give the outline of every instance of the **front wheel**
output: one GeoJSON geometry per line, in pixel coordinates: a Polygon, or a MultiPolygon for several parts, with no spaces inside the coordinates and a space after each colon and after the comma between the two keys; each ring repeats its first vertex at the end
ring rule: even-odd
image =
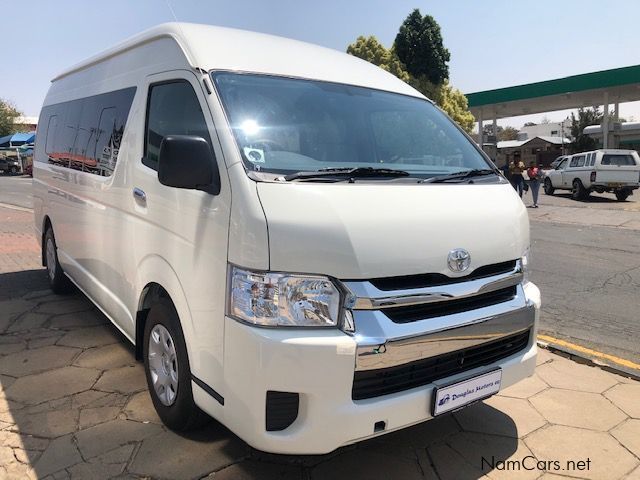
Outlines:
{"type": "Polygon", "coordinates": [[[153,304],[148,314],[145,326],[143,350],[145,371],[148,387],[156,412],[165,425],[175,431],[185,431],[194,430],[207,424],[211,419],[198,408],[193,399],[191,384],[191,375],[186,346],[177,312],[169,299],[162,298],[153,304]]]}
{"type": "Polygon", "coordinates": [[[630,192],[625,190],[620,190],[615,192],[616,199],[619,201],[624,201],[630,196],[630,192]]]}
{"type": "Polygon", "coordinates": [[[546,195],[553,195],[555,191],[555,189],[552,184],[551,180],[548,178],[546,178],[544,182],[544,191],[546,195]]]}
{"type": "Polygon", "coordinates": [[[14,165],[15,166],[11,166],[9,171],[11,175],[14,175],[18,173],[18,167],[14,165]]]}

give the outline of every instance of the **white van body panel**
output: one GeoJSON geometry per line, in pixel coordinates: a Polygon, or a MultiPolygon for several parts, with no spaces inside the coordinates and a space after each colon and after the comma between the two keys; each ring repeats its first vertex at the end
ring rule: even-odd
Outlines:
{"type": "MultiPolygon", "coordinates": [[[[424,99],[418,92],[389,73],[350,55],[278,37],[194,24],[164,24],[136,36],[56,76],[44,103],[44,107],[127,88],[136,88],[112,175],[105,177],[41,161],[34,162],[34,213],[39,242],[46,222],[54,226],[59,258],[65,272],[132,342],[143,342],[136,321],[148,307],[145,295],[154,284],[165,289],[177,311],[187,347],[195,403],[255,447],[272,452],[317,454],[429,419],[434,387],[492,369],[501,368],[503,388],[531,375],[535,366],[535,336],[540,303],[538,288],[525,280],[522,259],[529,246],[529,226],[525,208],[509,184],[474,185],[383,183],[256,182],[248,176],[220,99],[207,73],[216,69],[318,80],[371,88],[424,99]],[[419,387],[363,400],[353,400],[354,371],[364,335],[335,328],[258,328],[231,318],[226,305],[230,264],[250,269],[327,275],[342,281],[436,273],[457,276],[446,268],[447,253],[457,247],[469,249],[472,263],[465,275],[482,266],[512,261],[511,271],[500,273],[518,293],[504,308],[516,307],[530,316],[528,343],[519,351],[490,364],[419,387]],[[152,85],[177,79],[189,82],[195,91],[207,125],[220,174],[221,190],[216,196],[201,191],[171,188],[159,183],[156,171],[143,164],[148,92],[152,85]],[[300,393],[298,418],[282,432],[265,430],[265,395],[268,390],[300,393]],[[146,203],[133,196],[135,188],[145,193],[146,203]],[[380,420],[386,425],[382,433],[373,429],[380,420]]],[[[395,325],[395,338],[425,336],[442,318],[395,325]]],[[[496,318],[488,308],[485,316],[448,315],[449,328],[492,322],[496,318]]],[[[507,320],[480,340],[494,340],[511,326],[507,320]]],[[[45,119],[41,118],[35,153],[42,152],[47,139],[40,136],[45,119]]],[[[354,309],[355,315],[363,318],[373,312],[354,309]]]]}
{"type": "Polygon", "coordinates": [[[519,258],[529,244],[529,227],[526,209],[510,185],[478,185],[468,189],[460,189],[458,185],[400,185],[387,184],[383,195],[378,194],[380,185],[356,184],[258,183],[258,192],[266,214],[269,233],[271,270],[328,274],[341,279],[363,279],[418,274],[427,271],[452,275],[447,266],[447,255],[453,248],[464,248],[469,251],[472,261],[470,269],[495,263],[505,258],[519,258]],[[499,238],[502,248],[496,251],[495,244],[499,238]],[[305,255],[310,247],[317,255],[305,255]],[[487,204],[492,206],[488,223],[487,204]]]}

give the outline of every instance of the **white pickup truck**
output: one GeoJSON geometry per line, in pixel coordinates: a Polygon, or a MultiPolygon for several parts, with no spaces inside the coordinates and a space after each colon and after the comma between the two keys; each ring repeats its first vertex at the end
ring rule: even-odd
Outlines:
{"type": "Polygon", "coordinates": [[[615,194],[618,201],[625,201],[634,191],[640,187],[640,158],[635,150],[626,150],[608,149],[580,153],[568,156],[559,163],[554,170],[548,172],[544,181],[544,190],[547,195],[552,195],[556,189],[571,190],[573,199],[577,200],[586,199],[593,190],[598,193],[611,192],[615,194]]]}

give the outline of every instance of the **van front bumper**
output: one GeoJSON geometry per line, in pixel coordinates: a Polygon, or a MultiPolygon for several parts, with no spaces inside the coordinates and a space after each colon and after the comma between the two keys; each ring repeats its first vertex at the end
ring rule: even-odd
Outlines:
{"type": "Polygon", "coordinates": [[[255,448],[268,452],[288,454],[325,454],[339,447],[416,424],[432,418],[432,404],[435,387],[451,383],[498,368],[502,369],[502,389],[507,387],[533,374],[536,362],[536,328],[539,311],[539,290],[531,283],[525,288],[528,297],[533,296],[532,306],[535,319],[529,335],[529,342],[523,349],[508,357],[411,389],[361,400],[354,400],[352,393],[358,348],[356,338],[337,330],[255,328],[226,317],[225,326],[225,380],[219,391],[224,397],[224,406],[194,383],[194,395],[199,406],[222,422],[236,434],[255,448]],[[266,399],[268,391],[298,393],[300,398],[297,416],[291,425],[280,431],[266,431],[266,399]],[[384,421],[384,430],[380,431],[380,423],[384,421]]]}

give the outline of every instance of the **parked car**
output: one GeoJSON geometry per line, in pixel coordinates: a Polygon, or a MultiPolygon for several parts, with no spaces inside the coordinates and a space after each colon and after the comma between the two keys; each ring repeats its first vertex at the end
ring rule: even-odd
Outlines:
{"type": "Polygon", "coordinates": [[[33,193],[35,225],[52,290],[61,294],[75,283],[133,343],[144,368],[153,404],[163,422],[175,431],[197,428],[211,415],[255,448],[276,453],[321,454],[351,443],[409,426],[487,397],[534,374],[540,291],[528,278],[530,237],[527,210],[513,189],[471,139],[423,95],[389,73],[348,54],[268,35],[194,24],[168,24],[151,29],[54,77],[41,111],[35,150],[33,193]]]}
{"type": "Polygon", "coordinates": [[[549,171],[544,181],[544,189],[546,194],[553,195],[556,189],[571,190],[573,199],[578,200],[587,198],[591,192],[603,193],[608,192],[614,193],[618,201],[625,201],[640,185],[640,159],[637,152],[632,150],[607,149],[581,153],[563,157],[553,171],[549,171]]]}
{"type": "Polygon", "coordinates": [[[16,157],[10,156],[0,156],[0,171],[6,174],[14,175],[20,172],[21,168],[20,162],[16,157]]]}

